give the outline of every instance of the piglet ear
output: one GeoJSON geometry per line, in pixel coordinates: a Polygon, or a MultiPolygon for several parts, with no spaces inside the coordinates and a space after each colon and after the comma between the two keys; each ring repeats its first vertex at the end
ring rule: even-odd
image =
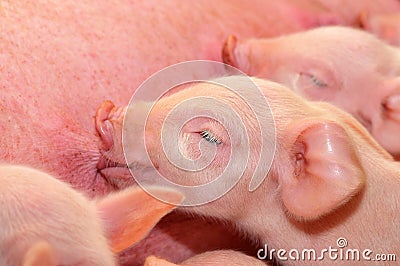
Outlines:
{"type": "MultiPolygon", "coordinates": [[[[162,202],[148,194],[139,187],[127,189],[123,191],[109,195],[97,202],[97,207],[103,222],[107,237],[110,243],[111,249],[114,253],[120,252],[144,238],[158,222],[161,218],[173,210],[176,206],[162,202]]],[[[150,189],[159,196],[161,195],[164,200],[178,204],[183,201],[183,195],[175,191],[159,188],[150,189]]]]}
{"type": "Polygon", "coordinates": [[[288,211],[297,218],[306,219],[315,219],[330,212],[349,201],[363,187],[365,176],[356,151],[351,140],[345,130],[338,124],[334,122],[317,122],[308,125],[300,132],[294,144],[294,171],[292,176],[282,178],[282,196],[283,202],[288,211]]]}
{"type": "Polygon", "coordinates": [[[154,256],[149,256],[151,257],[146,258],[146,260],[144,264],[144,266],[179,266],[179,265],[169,262],[163,259],[158,258],[154,256]]]}
{"type": "Polygon", "coordinates": [[[28,250],[23,259],[22,266],[56,266],[56,260],[51,247],[47,242],[41,241],[36,243],[28,250]]]}

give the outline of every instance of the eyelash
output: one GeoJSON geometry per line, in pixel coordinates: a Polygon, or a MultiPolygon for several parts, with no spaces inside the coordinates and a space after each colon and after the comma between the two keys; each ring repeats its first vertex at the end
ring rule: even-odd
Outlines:
{"type": "Polygon", "coordinates": [[[214,134],[207,130],[204,130],[200,132],[200,135],[206,140],[211,143],[220,144],[222,143],[221,140],[218,139],[214,134]]]}
{"type": "Polygon", "coordinates": [[[326,87],[327,85],[327,84],[323,82],[318,79],[313,75],[310,74],[300,73],[300,75],[304,75],[309,77],[314,84],[319,87],[326,87]]]}

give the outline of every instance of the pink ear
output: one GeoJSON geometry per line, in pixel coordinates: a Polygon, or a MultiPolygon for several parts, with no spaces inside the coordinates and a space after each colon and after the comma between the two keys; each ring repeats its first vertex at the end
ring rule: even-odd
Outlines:
{"type": "Polygon", "coordinates": [[[282,187],[282,198],[285,206],[289,212],[295,216],[305,219],[314,219],[319,217],[332,211],[345,203],[361,189],[364,183],[364,173],[358,158],[357,153],[349,137],[346,132],[340,125],[333,122],[318,122],[307,126],[298,136],[294,144],[295,169],[292,176],[286,178],[282,178],[283,182],[282,187]]]}
{"type": "Polygon", "coordinates": [[[42,241],[36,243],[28,250],[23,259],[22,265],[25,266],[55,266],[56,264],[56,259],[55,259],[51,246],[46,242],[42,241]]]}
{"type": "MultiPolygon", "coordinates": [[[[137,187],[127,189],[118,193],[112,194],[97,202],[97,207],[104,224],[107,236],[110,242],[111,248],[114,253],[119,252],[134,244],[144,238],[164,215],[173,210],[176,206],[159,201],[141,189],[137,187]]],[[[157,195],[162,195],[163,199],[177,204],[181,203],[183,199],[183,195],[177,192],[160,188],[155,188],[157,195]]]]}

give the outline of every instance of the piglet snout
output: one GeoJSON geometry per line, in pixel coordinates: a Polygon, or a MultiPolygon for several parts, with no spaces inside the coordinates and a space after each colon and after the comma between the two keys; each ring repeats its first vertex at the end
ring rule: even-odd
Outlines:
{"type": "Polygon", "coordinates": [[[119,134],[123,131],[121,131],[125,110],[125,108],[121,107],[116,107],[111,101],[107,100],[101,104],[97,110],[95,117],[95,124],[97,131],[100,136],[107,151],[109,149],[116,144],[115,142],[116,134],[119,134]]]}
{"type": "Polygon", "coordinates": [[[382,101],[382,105],[384,112],[384,113],[387,117],[397,121],[398,122],[400,122],[400,92],[395,94],[394,94],[387,97],[382,101]]]}
{"type": "Polygon", "coordinates": [[[96,129],[100,136],[103,142],[106,147],[106,149],[108,149],[112,146],[113,142],[111,130],[112,130],[112,126],[110,122],[108,120],[109,115],[111,111],[116,106],[110,101],[104,101],[97,110],[95,118],[95,123],[96,129]]]}
{"type": "Polygon", "coordinates": [[[131,184],[132,184],[133,180],[127,166],[123,152],[122,141],[122,131],[124,116],[125,118],[126,107],[116,107],[111,101],[107,100],[102,103],[97,110],[95,117],[95,123],[96,129],[101,139],[102,143],[99,160],[97,166],[99,173],[111,184],[119,188],[126,187],[131,184]]]}
{"type": "Polygon", "coordinates": [[[235,67],[238,67],[234,54],[237,42],[237,37],[234,35],[230,35],[225,41],[222,52],[222,59],[224,63],[235,67]]]}
{"type": "Polygon", "coordinates": [[[225,41],[222,51],[222,59],[224,63],[237,68],[244,72],[244,73],[249,74],[250,68],[250,62],[254,63],[254,61],[250,61],[249,57],[251,56],[249,49],[252,45],[248,45],[250,41],[244,40],[240,40],[234,35],[230,35],[225,41]]]}

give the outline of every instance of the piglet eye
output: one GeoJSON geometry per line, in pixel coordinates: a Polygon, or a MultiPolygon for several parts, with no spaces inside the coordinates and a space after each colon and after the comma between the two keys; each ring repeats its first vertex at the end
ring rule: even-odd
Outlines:
{"type": "Polygon", "coordinates": [[[221,144],[221,140],[220,140],[211,132],[207,130],[204,130],[200,132],[200,134],[202,137],[203,138],[208,141],[208,142],[217,144],[221,144]]]}
{"type": "Polygon", "coordinates": [[[327,84],[321,80],[319,79],[315,76],[311,74],[304,73],[300,73],[300,76],[307,78],[315,85],[318,87],[322,88],[327,87],[327,84]]]}

